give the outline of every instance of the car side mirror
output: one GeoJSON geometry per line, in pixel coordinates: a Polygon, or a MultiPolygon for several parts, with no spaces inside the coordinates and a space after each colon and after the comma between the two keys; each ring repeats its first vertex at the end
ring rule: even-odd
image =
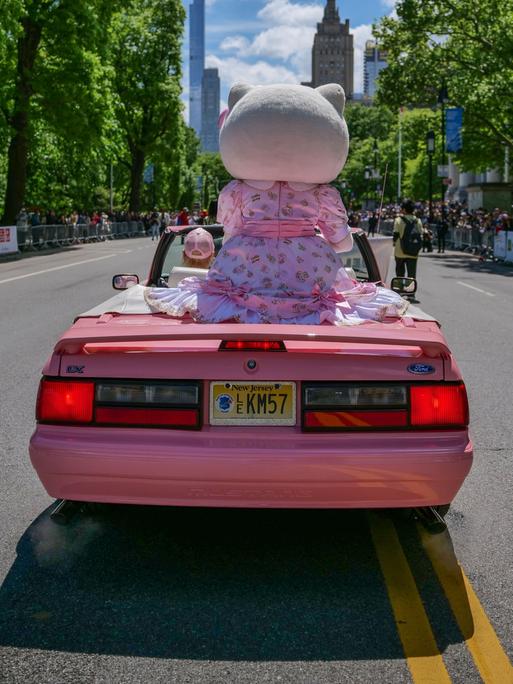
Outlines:
{"type": "Polygon", "coordinates": [[[135,274],[120,274],[113,276],[112,285],[115,290],[126,290],[135,285],[139,284],[139,276],[135,274]]]}
{"type": "Polygon", "coordinates": [[[416,279],[407,277],[394,277],[391,282],[391,289],[399,294],[412,295],[416,293],[417,289],[417,283],[416,279]]]}

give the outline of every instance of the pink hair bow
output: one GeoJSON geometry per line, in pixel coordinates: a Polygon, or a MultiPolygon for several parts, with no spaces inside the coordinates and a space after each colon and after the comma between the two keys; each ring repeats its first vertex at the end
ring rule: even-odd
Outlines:
{"type": "Polygon", "coordinates": [[[218,129],[221,129],[230,111],[228,108],[225,108],[220,114],[218,121],[218,129]]]}

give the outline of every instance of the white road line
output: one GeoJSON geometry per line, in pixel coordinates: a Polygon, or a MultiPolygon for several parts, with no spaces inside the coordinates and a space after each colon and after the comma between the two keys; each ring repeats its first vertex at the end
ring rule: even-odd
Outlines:
{"type": "Polygon", "coordinates": [[[491,293],[464,282],[460,281],[456,282],[461,285],[491,297],[493,297],[496,295],[493,293],[491,293]]]}
{"type": "Polygon", "coordinates": [[[39,275],[55,271],[73,267],[79,265],[83,264],[97,261],[112,258],[118,255],[117,253],[114,254],[106,255],[59,266],[54,267],[34,272],[5,279],[0,281],[0,285],[6,283],[39,275]]]}

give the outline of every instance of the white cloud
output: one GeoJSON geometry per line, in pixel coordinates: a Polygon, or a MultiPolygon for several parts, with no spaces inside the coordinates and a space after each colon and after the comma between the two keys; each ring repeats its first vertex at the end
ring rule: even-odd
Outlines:
{"type": "Polygon", "coordinates": [[[316,23],[322,20],[323,13],[323,9],[321,5],[315,4],[297,4],[288,0],[268,0],[266,4],[258,13],[258,17],[266,22],[274,25],[277,24],[285,26],[304,26],[315,27],[316,23]]]}
{"type": "Polygon", "coordinates": [[[352,29],[351,32],[353,34],[354,50],[354,91],[358,93],[363,93],[363,58],[366,41],[373,38],[371,24],[363,24],[352,29]]]}
{"type": "Polygon", "coordinates": [[[257,35],[252,43],[245,52],[248,55],[267,57],[275,59],[287,60],[297,55],[300,51],[311,50],[315,31],[314,27],[288,26],[283,25],[270,28],[257,35]]]}
{"type": "Polygon", "coordinates": [[[385,8],[390,9],[395,9],[396,5],[398,0],[381,0],[381,3],[385,8]]]}
{"type": "Polygon", "coordinates": [[[242,81],[252,84],[293,83],[298,83],[298,75],[283,65],[274,65],[264,61],[259,61],[255,63],[250,63],[236,57],[230,57],[222,59],[215,55],[209,54],[206,58],[206,65],[210,68],[218,68],[221,80],[225,83],[231,85],[238,81],[242,81]]]}
{"type": "Polygon", "coordinates": [[[248,39],[243,36],[237,35],[233,36],[229,36],[222,41],[220,45],[220,49],[224,51],[235,51],[239,53],[246,51],[250,44],[248,39]]]}

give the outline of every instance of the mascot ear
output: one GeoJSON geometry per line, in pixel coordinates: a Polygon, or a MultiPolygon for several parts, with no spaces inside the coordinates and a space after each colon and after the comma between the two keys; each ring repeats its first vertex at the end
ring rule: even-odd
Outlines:
{"type": "Polygon", "coordinates": [[[346,99],[344,89],[338,84],[333,83],[320,86],[315,90],[331,103],[338,113],[342,116],[344,111],[346,99]]]}
{"type": "Polygon", "coordinates": [[[230,91],[228,99],[228,106],[231,111],[235,104],[251,90],[253,89],[253,86],[245,83],[240,82],[233,85],[230,91]]]}

